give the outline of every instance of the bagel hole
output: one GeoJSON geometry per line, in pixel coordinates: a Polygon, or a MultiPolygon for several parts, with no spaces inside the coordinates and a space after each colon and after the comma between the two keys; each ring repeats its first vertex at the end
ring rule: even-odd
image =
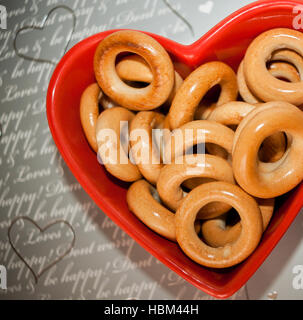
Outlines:
{"type": "Polygon", "coordinates": [[[227,125],[227,128],[228,126],[231,130],[236,131],[236,130],[238,126],[238,125],[233,124],[231,125],[227,125]]]}
{"type": "Polygon", "coordinates": [[[210,143],[206,143],[206,146],[207,154],[214,155],[224,159],[228,159],[229,157],[229,153],[222,147],[216,144],[210,143]]]}
{"type": "Polygon", "coordinates": [[[213,109],[214,109],[219,98],[221,93],[221,86],[218,84],[209,89],[209,90],[204,96],[199,103],[199,104],[194,115],[194,119],[197,120],[203,119],[207,119],[207,118],[213,109]]]}
{"type": "Polygon", "coordinates": [[[265,138],[262,142],[258,151],[258,156],[260,161],[264,163],[273,163],[277,162],[282,159],[286,151],[289,147],[289,140],[284,132],[279,131],[265,138]]]}
{"type": "MultiPolygon", "coordinates": [[[[222,219],[223,223],[222,224],[222,229],[224,229],[235,226],[236,224],[240,222],[241,219],[239,214],[238,214],[237,210],[232,207],[229,211],[216,218],[212,218],[215,220],[219,218],[222,219]]],[[[208,204],[208,205],[212,203],[216,203],[214,202],[212,202],[208,204]]],[[[215,202],[217,203],[222,203],[224,202],[215,202]]],[[[207,221],[206,219],[205,221],[207,221]]]]}
{"type": "MultiPolygon", "coordinates": [[[[272,63],[278,62],[283,63],[285,63],[295,68],[295,69],[298,73],[300,79],[302,79],[302,74],[301,76],[300,71],[296,65],[290,61],[287,61],[282,59],[278,59],[272,60],[272,58],[270,58],[266,63],[267,69],[269,69],[272,63]]],[[[284,77],[275,77],[278,79],[287,82],[293,82],[289,79],[284,77]]],[[[275,54],[279,54],[279,52],[282,52],[286,49],[282,48],[284,49],[279,49],[274,51],[272,54],[273,57],[275,54]]],[[[287,50],[292,52],[295,54],[299,54],[296,51],[288,48],[287,50]]]]}
{"type": "Polygon", "coordinates": [[[277,79],[285,82],[290,82],[288,83],[292,82],[288,79],[283,77],[276,77],[277,79]]]}
{"type": "MultiPolygon", "coordinates": [[[[238,213],[234,208],[231,208],[228,212],[221,215],[215,218],[209,219],[212,220],[217,220],[221,223],[218,226],[220,229],[225,230],[231,228],[241,221],[240,215],[238,213]],[[221,222],[221,220],[222,221],[222,225],[221,222]]],[[[204,234],[203,233],[203,222],[209,221],[207,220],[202,220],[202,224],[201,231],[199,235],[200,239],[209,246],[215,248],[222,247],[218,245],[215,245],[212,241],[208,241],[204,234]]],[[[227,243],[225,244],[231,244],[235,241],[231,241],[227,243]]]]}
{"type": "Polygon", "coordinates": [[[200,144],[196,144],[187,148],[186,149],[184,153],[184,155],[190,155],[201,154],[205,154],[205,143],[198,143],[200,144]]]}
{"type": "MultiPolygon", "coordinates": [[[[299,75],[299,72],[294,64],[284,61],[280,60],[277,60],[273,61],[268,61],[266,65],[268,70],[270,70],[271,67],[273,63],[277,63],[278,62],[287,64],[293,67],[297,70],[297,71],[299,75]]],[[[289,78],[281,76],[276,76],[274,75],[275,78],[282,81],[290,83],[290,82],[294,82],[289,78]]]]}
{"type": "Polygon", "coordinates": [[[238,213],[233,207],[226,203],[221,201],[213,201],[208,203],[204,206],[200,208],[199,212],[197,217],[203,220],[214,219],[221,216],[224,217],[225,228],[230,226],[230,227],[234,225],[238,222],[240,221],[240,217],[238,213]]]}
{"type": "Polygon", "coordinates": [[[99,114],[103,111],[107,109],[108,109],[119,106],[119,104],[114,101],[114,100],[103,93],[104,94],[100,94],[98,98],[99,114]]]}
{"type": "Polygon", "coordinates": [[[226,218],[226,227],[232,227],[238,223],[239,223],[241,219],[240,216],[237,211],[233,208],[228,212],[227,211],[226,218]]]}
{"type": "Polygon", "coordinates": [[[196,178],[192,178],[188,179],[182,183],[181,187],[184,193],[188,193],[193,189],[200,185],[205,183],[212,182],[216,181],[216,180],[212,178],[202,177],[198,177],[196,178]]]}
{"type": "MultiPolygon", "coordinates": [[[[172,150],[171,159],[180,159],[177,161],[180,161],[185,164],[192,165],[193,165],[191,156],[196,154],[198,158],[199,156],[197,155],[201,155],[201,159],[199,159],[195,158],[194,162],[195,164],[198,160],[202,161],[198,163],[205,163],[204,155],[206,154],[205,143],[198,143],[200,144],[195,144],[188,147],[183,151],[183,154],[180,150],[180,154],[177,150],[175,154],[174,155],[174,150],[172,150]]],[[[183,143],[183,144],[185,148],[184,141],[183,143]]],[[[182,141],[179,143],[182,144],[182,141]]],[[[181,162],[176,162],[179,163],[181,162]]]]}
{"type": "Polygon", "coordinates": [[[136,81],[132,81],[122,80],[124,83],[131,87],[136,88],[138,89],[147,87],[149,84],[150,83],[136,81]]]}
{"type": "Polygon", "coordinates": [[[154,186],[150,185],[149,186],[149,190],[152,197],[160,204],[165,208],[170,211],[172,211],[171,208],[170,208],[162,201],[160,196],[157,190],[154,186]]]}
{"type": "Polygon", "coordinates": [[[158,192],[157,189],[152,186],[150,186],[149,189],[151,195],[155,200],[161,204],[162,204],[162,202],[158,192]]]}
{"type": "MultiPolygon", "coordinates": [[[[120,76],[121,81],[122,81],[127,85],[134,88],[138,88],[138,89],[147,87],[150,83],[142,81],[137,80],[133,80],[133,74],[130,70],[130,72],[125,73],[125,78],[121,78],[120,76]]],[[[116,67],[118,63],[122,61],[121,60],[127,57],[136,57],[134,56],[141,57],[138,55],[134,54],[130,52],[122,52],[118,54],[115,61],[115,63],[116,67]]]]}
{"type": "Polygon", "coordinates": [[[214,102],[218,101],[219,98],[221,93],[221,86],[218,84],[208,90],[208,91],[204,96],[200,102],[201,103],[206,102],[210,102],[210,101],[214,102]]]}

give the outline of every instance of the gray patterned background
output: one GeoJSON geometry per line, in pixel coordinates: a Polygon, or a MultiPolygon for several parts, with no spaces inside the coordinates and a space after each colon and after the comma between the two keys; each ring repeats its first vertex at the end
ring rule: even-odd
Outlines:
{"type": "MultiPolygon", "coordinates": [[[[235,0],[182,0],[170,1],[174,8],[190,23],[190,27],[161,0],[7,0],[1,2],[7,9],[7,30],[0,30],[0,123],[2,130],[0,145],[0,265],[6,266],[8,277],[7,290],[0,290],[0,299],[194,299],[214,299],[208,295],[190,285],[153,257],[137,244],[100,211],[79,185],[59,155],[48,128],[45,110],[45,99],[48,83],[55,65],[66,49],[92,34],[114,28],[132,28],[160,34],[187,45],[196,40],[224,17],[251,1],[235,0]],[[59,222],[49,227],[46,233],[39,233],[30,221],[17,219],[22,216],[28,216],[43,228],[53,221],[59,222]],[[36,275],[40,275],[37,284],[31,271],[15,253],[8,239],[9,226],[11,243],[16,247],[36,275]],[[44,269],[67,252],[73,240],[72,226],[76,236],[74,248],[60,261],[47,270],[44,269]],[[56,9],[44,20],[49,11],[61,5],[65,5],[72,9],[76,18],[73,32],[73,15],[64,8],[56,9]],[[17,31],[27,26],[39,26],[45,21],[43,30],[17,31]],[[28,57],[43,60],[38,62],[26,59],[28,57]],[[70,225],[58,223],[62,220],[67,221],[70,225]],[[18,56],[14,49],[14,39],[16,46],[18,56]]],[[[303,299],[303,285],[297,272],[303,266],[303,217],[300,213],[289,230],[267,260],[243,288],[229,299],[303,299]],[[292,284],[299,283],[299,287],[292,284]]]]}

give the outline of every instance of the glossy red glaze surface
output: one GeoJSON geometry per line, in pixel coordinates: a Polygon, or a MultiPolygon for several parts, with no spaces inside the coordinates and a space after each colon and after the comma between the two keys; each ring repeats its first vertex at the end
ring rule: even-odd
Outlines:
{"type": "MultiPolygon", "coordinates": [[[[234,267],[222,270],[214,270],[198,265],[187,257],[176,244],[165,239],[153,232],[136,218],[128,209],[126,199],[127,184],[122,183],[110,176],[98,162],[95,154],[90,148],[82,131],[79,115],[79,103],[82,92],[90,83],[94,82],[93,63],[93,55],[98,44],[102,39],[116,30],[110,30],[92,36],[80,42],[67,52],[56,67],[50,82],[47,95],[47,115],[50,129],[57,147],[68,166],[84,189],[105,213],[144,248],[178,274],[198,288],[209,294],[219,298],[227,298],[242,287],[258,268],[270,253],[293,221],[303,204],[303,185],[301,185],[278,201],[273,218],[258,247],[250,257],[242,263],[234,267]]],[[[207,61],[216,60],[224,61],[236,69],[249,43],[260,33],[271,28],[282,27],[292,28],[293,18],[298,14],[293,12],[293,8],[298,5],[303,5],[302,1],[259,1],[246,6],[225,19],[196,42],[188,46],[181,45],[172,41],[156,35],[150,34],[164,46],[171,55],[174,60],[187,65],[192,69],[207,61]]]]}

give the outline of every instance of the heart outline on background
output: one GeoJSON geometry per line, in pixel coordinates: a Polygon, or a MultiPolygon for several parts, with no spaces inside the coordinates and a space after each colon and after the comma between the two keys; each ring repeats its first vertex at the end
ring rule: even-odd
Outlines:
{"type": "Polygon", "coordinates": [[[13,47],[16,54],[18,56],[21,58],[31,61],[45,63],[46,63],[54,65],[58,64],[52,61],[52,60],[40,58],[35,58],[24,54],[19,51],[16,44],[17,39],[19,34],[27,30],[38,30],[42,31],[45,27],[46,22],[52,13],[59,9],[63,9],[68,11],[68,12],[72,14],[72,28],[68,38],[68,40],[64,48],[64,50],[63,54],[65,54],[72,38],[73,33],[74,33],[76,22],[76,16],[73,10],[67,6],[63,5],[59,5],[51,9],[44,17],[40,25],[40,26],[35,25],[25,26],[18,29],[15,35],[13,43],[13,47]]]}
{"type": "Polygon", "coordinates": [[[8,229],[8,237],[9,243],[14,251],[22,262],[26,265],[34,277],[35,281],[36,285],[37,284],[39,279],[42,275],[43,274],[50,269],[59,262],[66,256],[67,256],[74,246],[75,245],[76,237],[75,231],[71,224],[65,220],[61,220],[61,219],[51,222],[45,226],[44,227],[40,227],[37,222],[33,219],[29,217],[25,216],[20,216],[18,217],[12,221],[8,229]],[[44,233],[46,230],[59,223],[62,223],[66,225],[72,232],[73,237],[71,242],[68,248],[60,255],[58,257],[39,272],[37,274],[22,255],[15,246],[11,238],[11,231],[14,225],[21,220],[26,220],[33,224],[40,232],[40,233],[44,233]]]}

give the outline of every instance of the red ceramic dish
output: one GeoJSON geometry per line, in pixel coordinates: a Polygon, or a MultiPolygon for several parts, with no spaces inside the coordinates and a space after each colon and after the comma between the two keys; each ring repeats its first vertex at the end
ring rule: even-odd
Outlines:
{"type": "MultiPolygon", "coordinates": [[[[143,247],[166,265],[193,285],[207,293],[219,298],[227,298],[240,289],[258,268],[270,253],[293,221],[303,204],[303,184],[278,201],[274,216],[258,247],[251,256],[242,263],[234,267],[222,270],[214,270],[200,266],[191,260],[179,249],[178,245],[163,238],[152,231],[137,219],[128,209],[126,201],[126,193],[128,185],[120,182],[110,176],[98,162],[96,156],[87,143],[81,127],[79,115],[79,103],[82,92],[90,83],[94,82],[93,63],[93,56],[98,43],[115,30],[110,30],[92,36],[80,42],[67,52],[56,67],[50,82],[47,95],[47,114],[50,128],[55,142],[62,156],[73,173],[85,190],[102,210],[117,224],[143,247]]],[[[220,23],[192,45],[184,46],[154,34],[150,34],[164,46],[174,60],[194,68],[207,61],[220,60],[225,62],[236,69],[249,43],[260,33],[271,28],[282,27],[292,28],[293,19],[298,14],[293,12],[293,8],[298,5],[303,5],[302,1],[278,1],[259,1],[247,6],[231,15],[220,23]]]]}

